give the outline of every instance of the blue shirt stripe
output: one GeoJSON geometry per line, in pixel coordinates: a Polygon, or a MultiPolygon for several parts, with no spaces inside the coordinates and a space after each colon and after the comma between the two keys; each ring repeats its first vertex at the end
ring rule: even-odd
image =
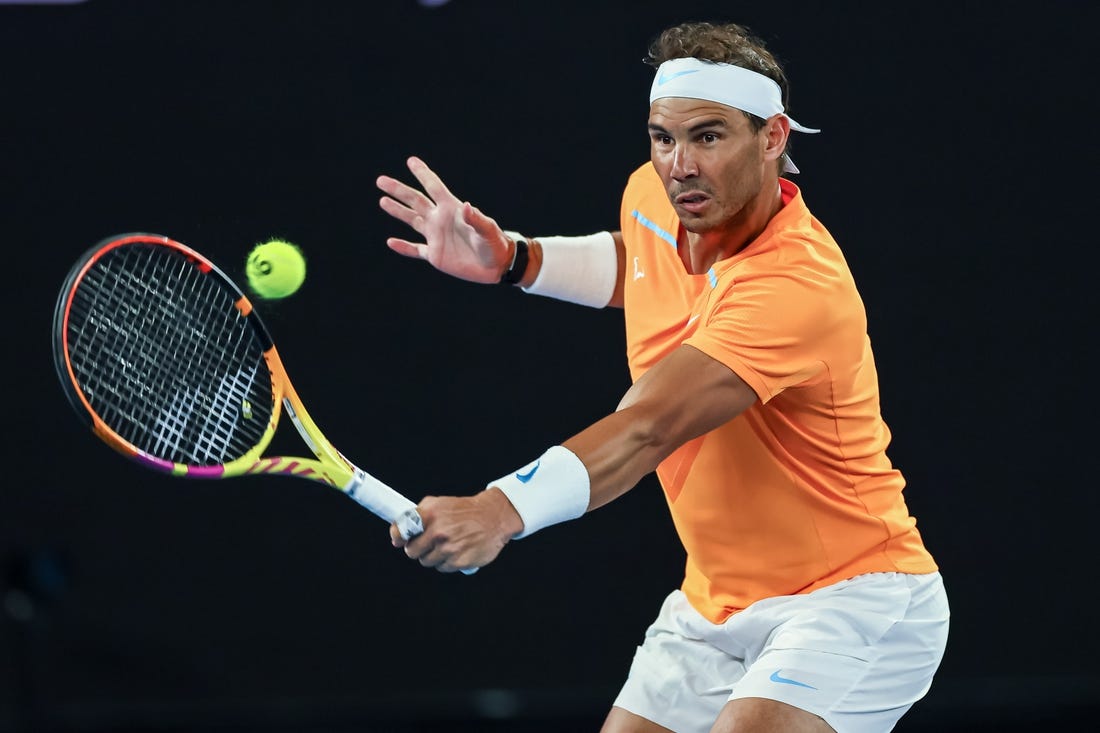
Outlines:
{"type": "Polygon", "coordinates": [[[654,232],[660,238],[675,248],[677,244],[675,236],[664,230],[635,209],[632,212],[632,216],[640,222],[644,226],[654,232]]]}
{"type": "MultiPolygon", "coordinates": [[[[632,216],[644,226],[652,231],[660,238],[675,248],[677,244],[675,236],[664,230],[635,209],[632,212],[632,216]]],[[[707,273],[708,282],[713,290],[717,285],[717,276],[712,266],[707,273]]]]}

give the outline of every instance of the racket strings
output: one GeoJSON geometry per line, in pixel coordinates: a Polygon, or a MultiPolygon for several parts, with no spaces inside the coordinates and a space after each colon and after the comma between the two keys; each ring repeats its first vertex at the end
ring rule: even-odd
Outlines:
{"type": "Polygon", "coordinates": [[[232,461],[256,446],[267,432],[274,405],[263,346],[249,320],[234,306],[239,294],[174,250],[163,246],[137,244],[117,247],[99,258],[87,271],[72,295],[68,328],[68,353],[77,381],[96,414],[123,439],[143,451],[164,460],[191,465],[215,465],[232,461]]]}

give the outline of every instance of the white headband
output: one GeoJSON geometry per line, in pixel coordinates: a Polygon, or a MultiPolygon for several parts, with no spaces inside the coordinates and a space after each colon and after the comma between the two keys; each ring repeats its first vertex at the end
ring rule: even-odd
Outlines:
{"type": "MultiPolygon", "coordinates": [[[[723,63],[705,61],[692,57],[668,60],[660,65],[651,87],[650,103],[662,98],[675,97],[698,99],[715,102],[749,113],[766,120],[777,114],[784,114],[789,121],[791,129],[806,133],[819,133],[819,129],[805,127],[784,113],[781,89],[775,81],[759,73],[739,66],[723,63]]],[[[798,169],[788,155],[784,162],[784,172],[798,173],[798,169]]]]}

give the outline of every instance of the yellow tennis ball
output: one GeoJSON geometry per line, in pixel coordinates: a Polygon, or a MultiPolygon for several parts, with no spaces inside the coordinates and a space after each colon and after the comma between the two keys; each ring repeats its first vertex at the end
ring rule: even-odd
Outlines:
{"type": "Polygon", "coordinates": [[[284,298],[296,292],[304,281],[306,273],[306,264],[305,259],[299,247],[287,241],[274,239],[257,245],[252,249],[246,261],[246,276],[251,289],[259,296],[269,299],[284,298]]]}

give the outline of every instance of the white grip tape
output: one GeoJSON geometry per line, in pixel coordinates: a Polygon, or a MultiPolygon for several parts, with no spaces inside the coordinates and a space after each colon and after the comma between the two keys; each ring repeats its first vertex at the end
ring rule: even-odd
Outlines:
{"type": "Polygon", "coordinates": [[[618,275],[618,258],[614,239],[610,232],[604,231],[584,236],[555,236],[534,238],[541,245],[542,259],[538,275],[531,285],[523,289],[526,293],[540,295],[600,309],[607,306],[614,294],[618,275]]]}
{"type": "Polygon", "coordinates": [[[587,511],[590,498],[590,480],[587,469],[581,460],[571,451],[561,445],[552,447],[535,461],[520,469],[488,484],[486,488],[496,486],[505,494],[523,521],[525,528],[513,538],[524,538],[548,526],[580,517],[587,511]]]}
{"type": "MultiPolygon", "coordinates": [[[[392,523],[416,508],[416,504],[385,484],[364,471],[357,468],[352,479],[346,487],[347,494],[380,518],[392,523]]],[[[405,529],[398,526],[402,531],[402,537],[406,540],[420,532],[405,535],[405,529]]]]}
{"type": "MultiPolygon", "coordinates": [[[[416,504],[393,489],[361,469],[356,468],[353,477],[345,488],[346,493],[361,505],[385,521],[396,525],[401,536],[406,541],[421,534],[424,530],[422,520],[416,508],[416,504]]],[[[478,568],[468,568],[461,571],[467,575],[475,573],[478,568]]]]}

